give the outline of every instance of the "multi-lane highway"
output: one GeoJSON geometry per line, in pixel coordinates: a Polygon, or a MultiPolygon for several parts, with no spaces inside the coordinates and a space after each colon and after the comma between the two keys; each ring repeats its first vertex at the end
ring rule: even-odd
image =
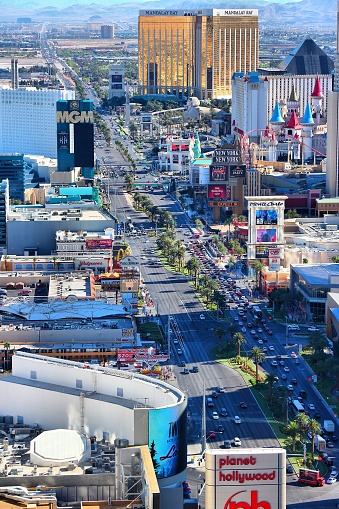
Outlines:
{"type": "MultiPolygon", "coordinates": [[[[176,378],[176,382],[187,395],[189,414],[188,439],[189,447],[196,443],[195,450],[199,450],[203,431],[202,424],[203,387],[208,398],[219,387],[225,387],[225,393],[218,393],[218,397],[213,399],[215,406],[206,408],[206,429],[207,447],[221,447],[226,439],[232,440],[237,436],[242,440],[242,446],[249,447],[278,445],[277,439],[243,380],[241,375],[209,359],[208,351],[217,341],[213,330],[221,324],[207,314],[195,294],[186,277],[167,271],[157,260],[154,237],[128,237],[133,253],[141,257],[143,277],[159,312],[163,325],[167,326],[168,314],[174,317],[183,339],[177,344],[174,340],[174,326],[171,336],[171,364],[176,378]],[[215,410],[220,414],[222,408],[226,408],[228,415],[213,421],[212,414],[215,410]],[[220,422],[225,430],[212,438],[210,431],[217,431],[220,422]],[[241,419],[241,424],[236,424],[233,419],[237,414],[241,419]],[[199,367],[199,373],[193,373],[192,369],[195,364],[199,367]],[[184,374],[183,360],[190,374],[184,374]],[[248,408],[240,408],[240,402],[245,402],[248,408]],[[205,320],[200,319],[200,315],[205,315],[205,320]],[[178,347],[183,351],[178,355],[178,347]]],[[[331,411],[309,380],[311,373],[308,367],[301,357],[299,365],[291,355],[292,351],[298,353],[296,337],[290,334],[286,348],[285,326],[277,324],[269,324],[273,334],[269,335],[264,331],[259,333],[260,323],[255,328],[258,340],[250,331],[244,320],[243,325],[238,327],[239,331],[246,325],[245,336],[247,340],[246,349],[250,349],[262,340],[263,344],[258,346],[267,348],[267,358],[261,367],[265,372],[274,372],[279,378],[277,383],[287,387],[295,378],[298,384],[293,384],[293,391],[287,391],[286,396],[298,396],[300,390],[306,390],[305,408],[310,403],[314,404],[315,410],[310,412],[311,418],[316,411],[321,415],[320,421],[333,418],[331,411]],[[277,359],[278,366],[272,366],[272,361],[277,359]],[[284,360],[284,366],[280,365],[280,360],[284,360]],[[282,375],[286,375],[285,381],[282,375]]],[[[293,509],[310,507],[310,500],[316,509],[330,507],[330,500],[339,494],[339,490],[336,485],[319,488],[319,492],[310,494],[309,487],[296,484],[296,476],[289,476],[288,499],[293,509]],[[306,505],[301,500],[308,501],[306,505]]],[[[180,206],[169,197],[164,198],[164,193],[152,193],[152,199],[156,205],[165,207],[174,214],[182,239],[187,241],[187,218],[180,206]]],[[[135,212],[131,205],[130,199],[119,186],[114,197],[117,201],[117,207],[122,219],[126,216],[131,217],[134,224],[143,225],[147,230],[151,225],[146,215],[135,212]]],[[[239,324],[240,318],[236,309],[232,309],[229,314],[231,323],[239,324]]],[[[329,454],[336,456],[338,452],[335,447],[329,454]]],[[[247,311],[248,321],[252,318],[251,311],[247,311]]],[[[190,474],[194,480],[197,476],[197,471],[190,474]]]]}

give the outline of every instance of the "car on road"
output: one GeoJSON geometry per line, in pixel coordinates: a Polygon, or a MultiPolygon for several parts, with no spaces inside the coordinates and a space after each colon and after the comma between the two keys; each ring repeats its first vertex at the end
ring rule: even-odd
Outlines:
{"type": "Polygon", "coordinates": [[[311,410],[315,410],[315,408],[314,404],[310,403],[308,405],[308,409],[311,410]]]}
{"type": "Polygon", "coordinates": [[[293,385],[297,385],[298,382],[296,378],[293,378],[291,381],[291,382],[293,385]]]}
{"type": "Polygon", "coordinates": [[[219,415],[217,411],[213,411],[212,417],[214,420],[218,420],[219,419],[219,415]]]}
{"type": "Polygon", "coordinates": [[[297,356],[296,352],[292,351],[291,350],[290,356],[293,358],[297,358],[297,356]]]}
{"type": "Polygon", "coordinates": [[[252,328],[251,333],[252,335],[256,335],[256,331],[253,329],[252,328]]]}
{"type": "Polygon", "coordinates": [[[224,440],[223,445],[223,446],[225,449],[229,449],[231,448],[231,444],[230,440],[224,440]]]}
{"type": "Polygon", "coordinates": [[[215,431],[209,431],[208,437],[206,438],[215,438],[216,436],[216,435],[215,431]]]}
{"type": "Polygon", "coordinates": [[[258,333],[263,333],[263,329],[259,328],[257,330],[258,333]]]}
{"type": "Polygon", "coordinates": [[[177,354],[179,355],[183,355],[181,354],[183,353],[181,348],[178,348],[177,350],[177,354]]]}
{"type": "Polygon", "coordinates": [[[219,388],[218,386],[218,392],[221,393],[225,393],[225,391],[226,393],[225,388],[220,386],[219,388]]]}
{"type": "Polygon", "coordinates": [[[212,394],[211,394],[213,398],[217,398],[218,396],[218,395],[217,391],[212,391],[212,394]]]}
{"type": "Polygon", "coordinates": [[[283,380],[287,380],[287,376],[284,372],[281,376],[282,381],[283,380]]]}
{"type": "Polygon", "coordinates": [[[288,386],[287,384],[287,390],[289,391],[293,391],[294,390],[293,385],[289,384],[288,386]]]}
{"type": "Polygon", "coordinates": [[[184,368],[183,374],[187,375],[188,374],[190,373],[188,368],[184,368]]]}
{"type": "Polygon", "coordinates": [[[246,333],[246,327],[242,327],[241,331],[244,333],[246,333]]]}
{"type": "Polygon", "coordinates": [[[181,367],[185,367],[186,365],[185,361],[181,361],[181,365],[180,363],[181,367]]]}
{"type": "Polygon", "coordinates": [[[235,447],[241,447],[241,441],[239,437],[235,437],[233,443],[235,447]]]}
{"type": "Polygon", "coordinates": [[[319,412],[315,412],[314,414],[314,418],[316,419],[320,419],[321,418],[321,414],[319,412]]]}
{"type": "Polygon", "coordinates": [[[293,474],[294,472],[293,468],[291,464],[288,464],[286,468],[286,473],[289,474],[293,474]]]}
{"type": "Polygon", "coordinates": [[[201,319],[199,320],[205,320],[205,315],[204,314],[200,314],[199,318],[201,319]]]}
{"type": "Polygon", "coordinates": [[[262,349],[262,350],[265,354],[268,350],[266,346],[265,345],[262,349]]]}
{"type": "Polygon", "coordinates": [[[290,370],[288,366],[285,366],[284,368],[284,372],[289,372],[290,370]]]}
{"type": "Polygon", "coordinates": [[[337,482],[337,477],[331,476],[327,479],[326,483],[329,484],[333,484],[337,482]]]}
{"type": "Polygon", "coordinates": [[[334,448],[334,443],[331,441],[327,441],[327,447],[330,448],[334,448]]]}
{"type": "Polygon", "coordinates": [[[223,431],[224,433],[224,427],[221,423],[219,424],[218,425],[218,432],[222,433],[223,431]]]}
{"type": "Polygon", "coordinates": [[[306,329],[310,332],[315,332],[319,330],[318,328],[314,326],[311,326],[306,329]]]}
{"type": "Polygon", "coordinates": [[[295,360],[295,364],[299,365],[300,363],[300,362],[299,358],[296,358],[295,360]]]}
{"type": "MultiPolygon", "coordinates": [[[[284,360],[280,360],[279,364],[282,366],[286,365],[285,364],[284,360]]],[[[278,356],[275,357],[278,359],[278,356]]]]}
{"type": "Polygon", "coordinates": [[[269,348],[270,351],[274,351],[274,346],[272,345],[270,345],[269,348]]]}
{"type": "Polygon", "coordinates": [[[274,359],[271,363],[272,366],[277,367],[278,366],[278,362],[275,360],[274,359]]]}
{"type": "Polygon", "coordinates": [[[299,331],[300,329],[299,325],[295,324],[290,324],[287,326],[288,330],[293,331],[299,331]]]}
{"type": "Polygon", "coordinates": [[[228,415],[227,411],[225,407],[222,407],[220,413],[221,416],[226,417],[228,415]]]}
{"type": "Polygon", "coordinates": [[[263,345],[263,341],[260,339],[259,338],[258,343],[259,345],[263,345]]]}
{"type": "Polygon", "coordinates": [[[236,415],[234,418],[234,423],[237,424],[241,424],[241,419],[240,417],[236,415]]]}
{"type": "Polygon", "coordinates": [[[178,338],[174,338],[173,342],[174,344],[178,344],[179,342],[178,338]]]}
{"type": "Polygon", "coordinates": [[[199,371],[199,367],[195,365],[194,365],[192,369],[193,374],[194,373],[198,373],[199,371]]]}
{"type": "Polygon", "coordinates": [[[239,406],[241,407],[239,408],[245,409],[249,406],[244,402],[240,402],[239,406]]]}

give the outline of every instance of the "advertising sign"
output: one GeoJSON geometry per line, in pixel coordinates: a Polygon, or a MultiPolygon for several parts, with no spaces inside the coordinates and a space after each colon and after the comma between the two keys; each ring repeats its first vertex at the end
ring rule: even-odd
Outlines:
{"type": "Polygon", "coordinates": [[[260,209],[258,209],[254,212],[256,212],[256,225],[277,225],[277,210],[275,209],[270,209],[266,210],[260,209]]]}
{"type": "Polygon", "coordinates": [[[214,151],[213,158],[213,162],[218,163],[224,163],[228,164],[233,163],[238,164],[240,161],[240,150],[235,148],[226,148],[224,149],[217,149],[214,151]]]}
{"type": "Polygon", "coordinates": [[[111,249],[112,247],[112,239],[94,239],[86,238],[85,245],[87,250],[94,249],[111,249]]]}
{"type": "Polygon", "coordinates": [[[245,178],[246,176],[246,165],[230,165],[229,170],[229,178],[245,178]]]}
{"type": "Polygon", "coordinates": [[[206,506],[210,509],[286,509],[286,451],[279,448],[254,448],[252,449],[242,449],[238,451],[230,451],[229,454],[216,449],[206,451],[206,506]]]}
{"type": "Polygon", "coordinates": [[[228,167],[226,166],[221,166],[211,165],[210,168],[210,180],[211,182],[220,181],[227,181],[227,171],[228,167]]]}
{"type": "MultiPolygon", "coordinates": [[[[148,354],[148,349],[146,348],[141,348],[137,349],[118,349],[117,352],[117,360],[123,362],[129,363],[133,363],[134,362],[136,357],[141,354],[146,355],[148,354]]],[[[133,337],[133,329],[129,330],[127,329],[123,329],[122,332],[122,337],[133,337]],[[130,333],[126,334],[126,332],[127,331],[130,333]]]]}
{"type": "Polygon", "coordinates": [[[150,452],[157,478],[164,478],[176,475],[184,471],[187,465],[187,418],[186,401],[185,404],[162,408],[149,410],[149,444],[150,452]]]}
{"type": "Polygon", "coordinates": [[[269,270],[272,271],[278,271],[280,268],[280,257],[269,257],[269,270]]]}
{"type": "Polygon", "coordinates": [[[58,150],[69,150],[69,133],[67,132],[59,132],[58,135],[58,150]]]}
{"type": "Polygon", "coordinates": [[[216,184],[212,185],[208,185],[208,199],[216,200],[216,201],[220,199],[226,199],[227,197],[227,188],[226,184],[216,184]]]}
{"type": "Polygon", "coordinates": [[[122,222],[118,223],[116,223],[116,235],[121,236],[124,230],[124,223],[122,222]]]}
{"type": "Polygon", "coordinates": [[[260,228],[256,230],[257,240],[258,243],[265,242],[276,242],[276,234],[277,230],[275,228],[269,229],[260,228]]]}
{"type": "Polygon", "coordinates": [[[122,81],[122,76],[121,74],[119,75],[112,75],[111,77],[111,81],[115,83],[121,83],[122,81]]]}

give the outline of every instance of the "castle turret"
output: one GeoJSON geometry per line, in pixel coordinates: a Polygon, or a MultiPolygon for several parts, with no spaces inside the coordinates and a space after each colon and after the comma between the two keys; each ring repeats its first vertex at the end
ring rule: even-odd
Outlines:
{"type": "Polygon", "coordinates": [[[304,114],[302,121],[301,119],[302,130],[301,134],[302,140],[302,156],[303,160],[307,159],[312,158],[313,153],[312,146],[313,142],[312,141],[314,125],[314,120],[313,120],[311,108],[309,103],[307,103],[304,114]]]}
{"type": "Polygon", "coordinates": [[[322,102],[324,97],[319,77],[317,77],[315,83],[313,91],[311,95],[311,99],[313,111],[315,114],[315,124],[320,126],[322,113],[322,102]]]}

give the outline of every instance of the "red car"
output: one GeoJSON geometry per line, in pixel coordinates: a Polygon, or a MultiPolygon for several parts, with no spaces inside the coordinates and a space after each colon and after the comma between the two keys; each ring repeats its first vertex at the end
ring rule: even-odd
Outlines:
{"type": "Polygon", "coordinates": [[[208,437],[209,438],[215,438],[216,436],[216,435],[215,431],[210,431],[208,437]]]}
{"type": "Polygon", "coordinates": [[[267,334],[270,335],[272,335],[273,334],[271,330],[269,330],[271,329],[267,330],[267,334]]]}
{"type": "Polygon", "coordinates": [[[244,402],[240,402],[239,406],[241,407],[239,408],[246,409],[247,408],[247,404],[244,402]]]}

